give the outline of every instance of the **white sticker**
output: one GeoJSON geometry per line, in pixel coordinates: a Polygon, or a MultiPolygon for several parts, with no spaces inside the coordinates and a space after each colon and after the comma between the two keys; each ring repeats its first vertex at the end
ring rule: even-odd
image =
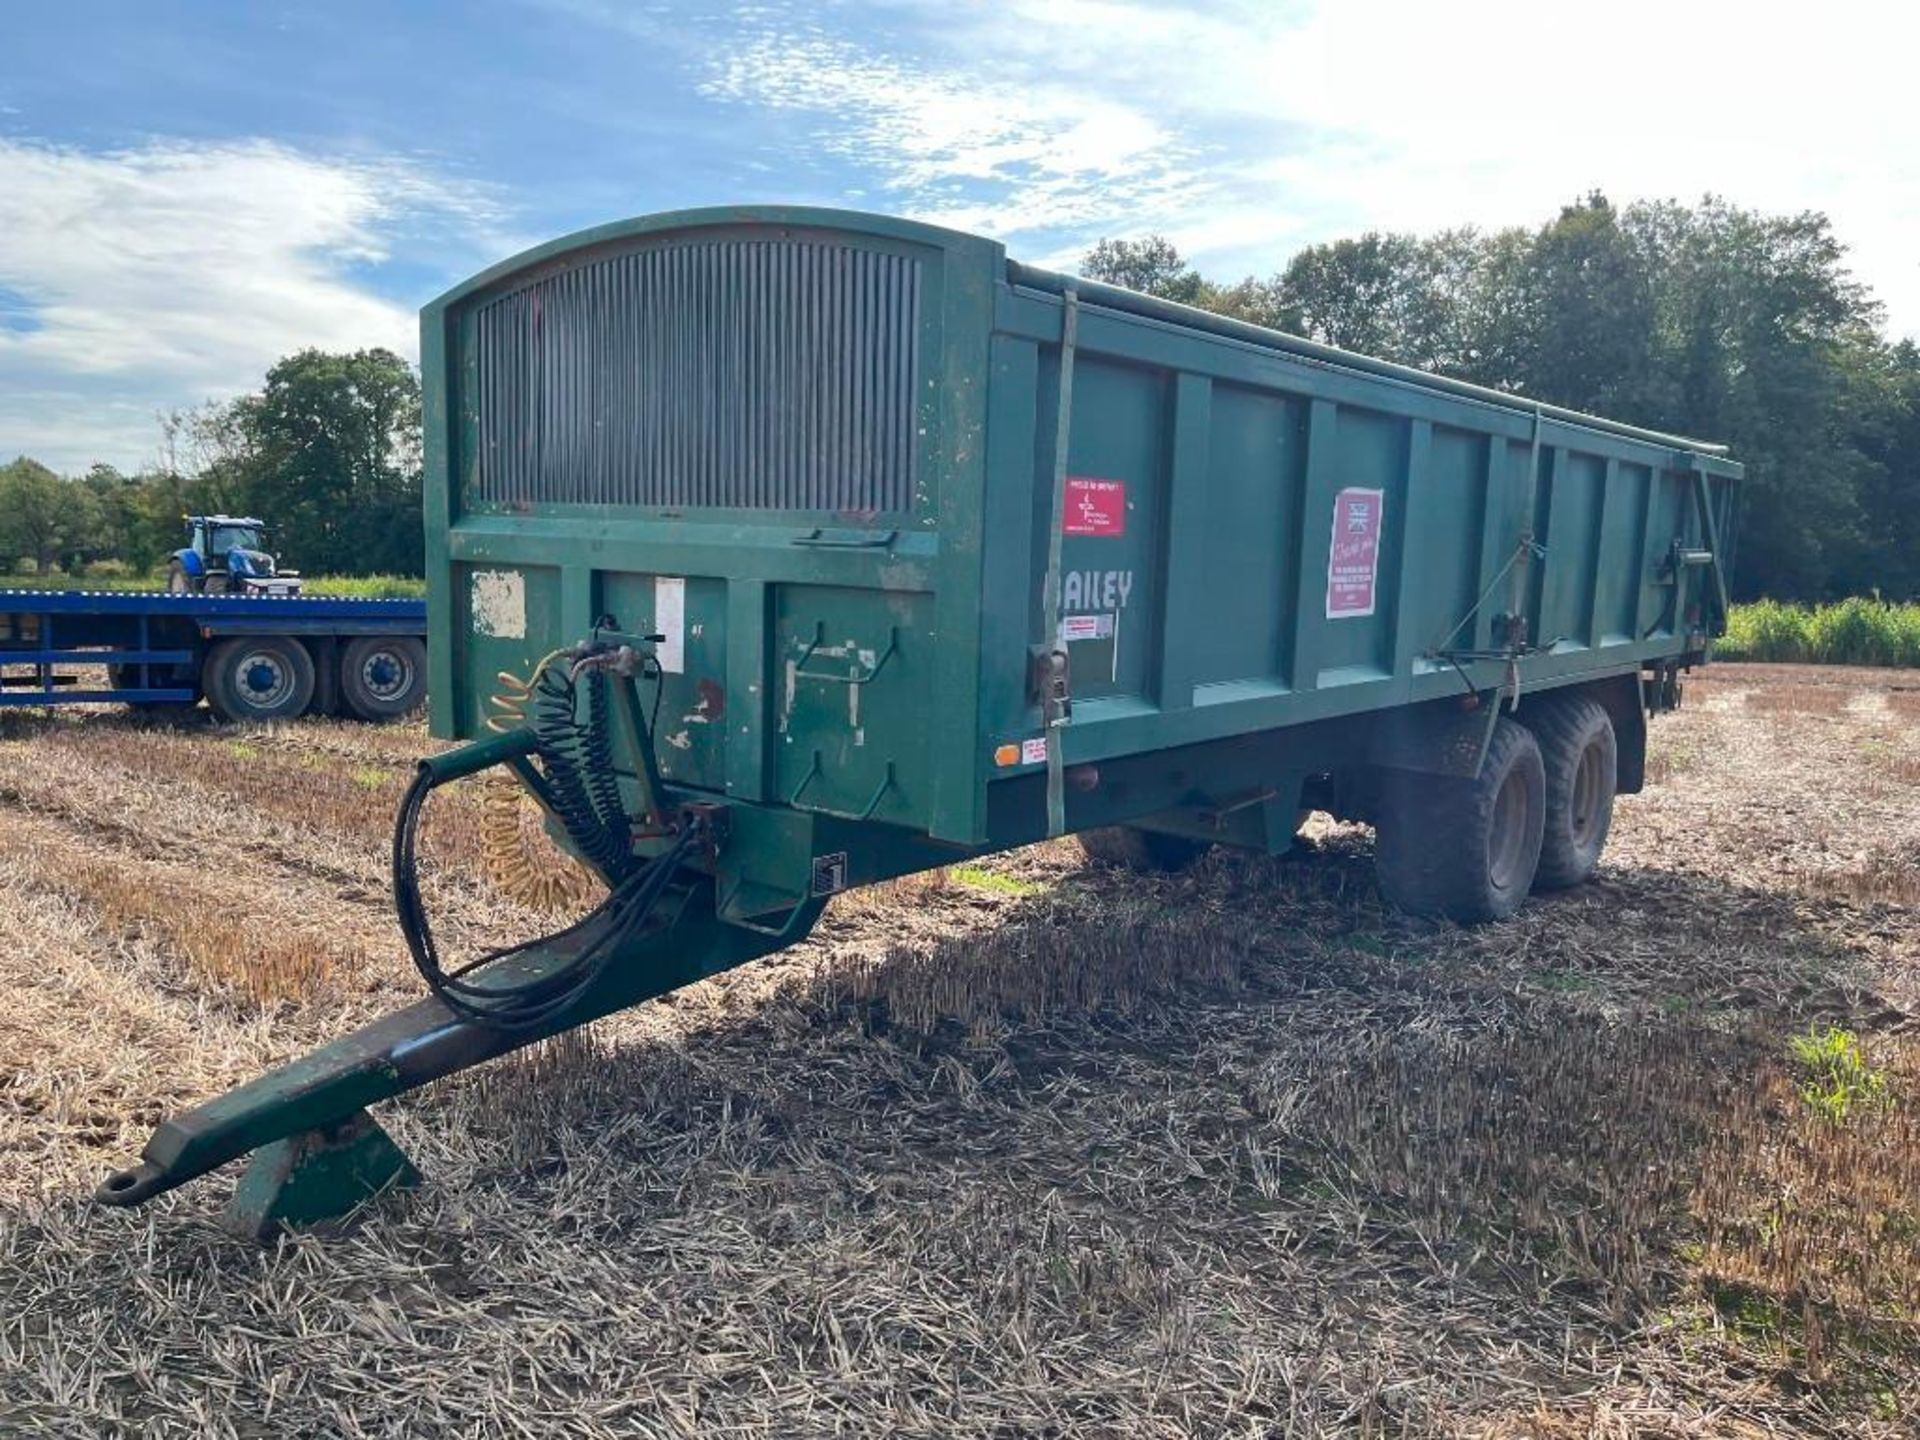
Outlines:
{"type": "Polygon", "coordinates": [[[685,606],[685,578],[658,576],[655,583],[655,603],[654,630],[665,638],[656,644],[655,657],[663,672],[677,674],[684,672],[685,606]]]}
{"type": "Polygon", "coordinates": [[[525,639],[527,630],[525,586],[524,576],[518,571],[474,571],[470,578],[470,608],[472,629],[476,635],[515,640],[525,639]]]}
{"type": "Polygon", "coordinates": [[[1024,739],[1020,746],[1021,764],[1044,763],[1047,759],[1047,736],[1024,739]]]}
{"type": "Polygon", "coordinates": [[[1062,643],[1091,640],[1110,639],[1114,636],[1116,615],[1112,613],[1063,616],[1061,620],[1060,639],[1062,643]]]}

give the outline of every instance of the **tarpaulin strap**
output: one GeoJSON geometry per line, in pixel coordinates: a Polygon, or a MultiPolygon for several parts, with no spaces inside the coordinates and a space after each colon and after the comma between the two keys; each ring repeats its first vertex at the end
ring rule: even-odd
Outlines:
{"type": "MultiPolygon", "coordinates": [[[[1044,606],[1044,645],[1050,651],[1061,647],[1062,557],[1073,382],[1079,300],[1076,289],[1067,288],[1063,297],[1063,320],[1056,419],[1053,485],[1044,606]]],[[[1047,832],[1050,837],[1065,834],[1062,736],[1057,732],[1070,721],[1070,713],[1055,705],[1049,692],[1042,696],[1042,713],[1046,731],[1047,794],[1047,832]]]]}
{"type": "MultiPolygon", "coordinates": [[[[1523,532],[1513,552],[1442,642],[1428,653],[1439,658],[1451,659],[1460,653],[1452,649],[1452,643],[1480,611],[1516,565],[1524,559],[1544,558],[1547,552],[1545,547],[1534,541],[1529,533],[1523,532]]],[[[1468,646],[1464,653],[1477,657],[1479,653],[1475,647],[1468,646]]]]}

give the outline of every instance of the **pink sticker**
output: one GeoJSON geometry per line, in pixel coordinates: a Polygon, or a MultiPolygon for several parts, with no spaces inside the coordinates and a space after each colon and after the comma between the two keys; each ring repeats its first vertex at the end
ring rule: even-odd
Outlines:
{"type": "Polygon", "coordinates": [[[1116,537],[1124,535],[1126,502],[1124,481],[1071,476],[1066,478],[1066,490],[1063,529],[1064,534],[1116,537]]]}
{"type": "Polygon", "coordinates": [[[1382,489],[1344,488],[1336,494],[1330,548],[1325,616],[1330,619],[1372,616],[1375,612],[1380,545],[1383,524],[1384,494],[1382,489]]]}

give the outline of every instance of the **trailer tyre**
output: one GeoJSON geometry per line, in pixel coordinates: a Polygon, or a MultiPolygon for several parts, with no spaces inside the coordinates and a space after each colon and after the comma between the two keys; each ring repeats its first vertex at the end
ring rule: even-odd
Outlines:
{"type": "Polygon", "coordinates": [[[1505,716],[1498,721],[1479,775],[1471,780],[1400,772],[1387,787],[1377,831],[1376,865],[1382,892],[1393,905],[1415,913],[1446,916],[1468,924],[1510,917],[1523,903],[1533,882],[1541,851],[1545,820],[1546,775],[1539,746],[1532,732],[1505,716]]]}
{"type": "Polygon", "coordinates": [[[1145,873],[1169,873],[1187,868],[1212,848],[1211,842],[1126,826],[1108,826],[1081,832],[1077,837],[1087,857],[1098,863],[1145,873]]]}
{"type": "Polygon", "coordinates": [[[1534,888],[1542,891],[1568,888],[1585,882],[1594,872],[1608,836],[1618,780],[1618,746],[1612,722],[1605,708],[1588,696],[1541,698],[1525,716],[1541,750],[1546,782],[1544,836],[1534,888]]]}
{"type": "Polygon", "coordinates": [[[426,696],[426,653],[423,643],[413,636],[358,638],[342,646],[338,687],[348,709],[360,719],[376,722],[399,718],[419,708],[426,696]]]}
{"type": "Polygon", "coordinates": [[[229,722],[291,718],[305,712],[313,697],[316,676],[311,655],[298,640],[277,636],[243,636],[223,641],[208,655],[203,672],[203,688],[214,710],[229,722]]]}

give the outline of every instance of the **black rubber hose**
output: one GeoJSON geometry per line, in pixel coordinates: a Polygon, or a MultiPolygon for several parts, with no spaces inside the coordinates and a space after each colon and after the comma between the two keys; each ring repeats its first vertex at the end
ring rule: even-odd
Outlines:
{"type": "Polygon", "coordinates": [[[628,940],[644,926],[696,839],[689,829],[664,854],[623,878],[594,910],[557,933],[490,951],[450,971],[442,965],[418,884],[417,838],[426,799],[438,782],[424,767],[409,786],[396,820],[392,866],[393,889],[399,925],[416,968],[429,989],[457,1017],[497,1030],[517,1031],[541,1026],[574,1005],[597,981],[628,940]],[[482,967],[594,932],[572,958],[545,976],[510,986],[478,984],[467,978],[482,967]]]}

